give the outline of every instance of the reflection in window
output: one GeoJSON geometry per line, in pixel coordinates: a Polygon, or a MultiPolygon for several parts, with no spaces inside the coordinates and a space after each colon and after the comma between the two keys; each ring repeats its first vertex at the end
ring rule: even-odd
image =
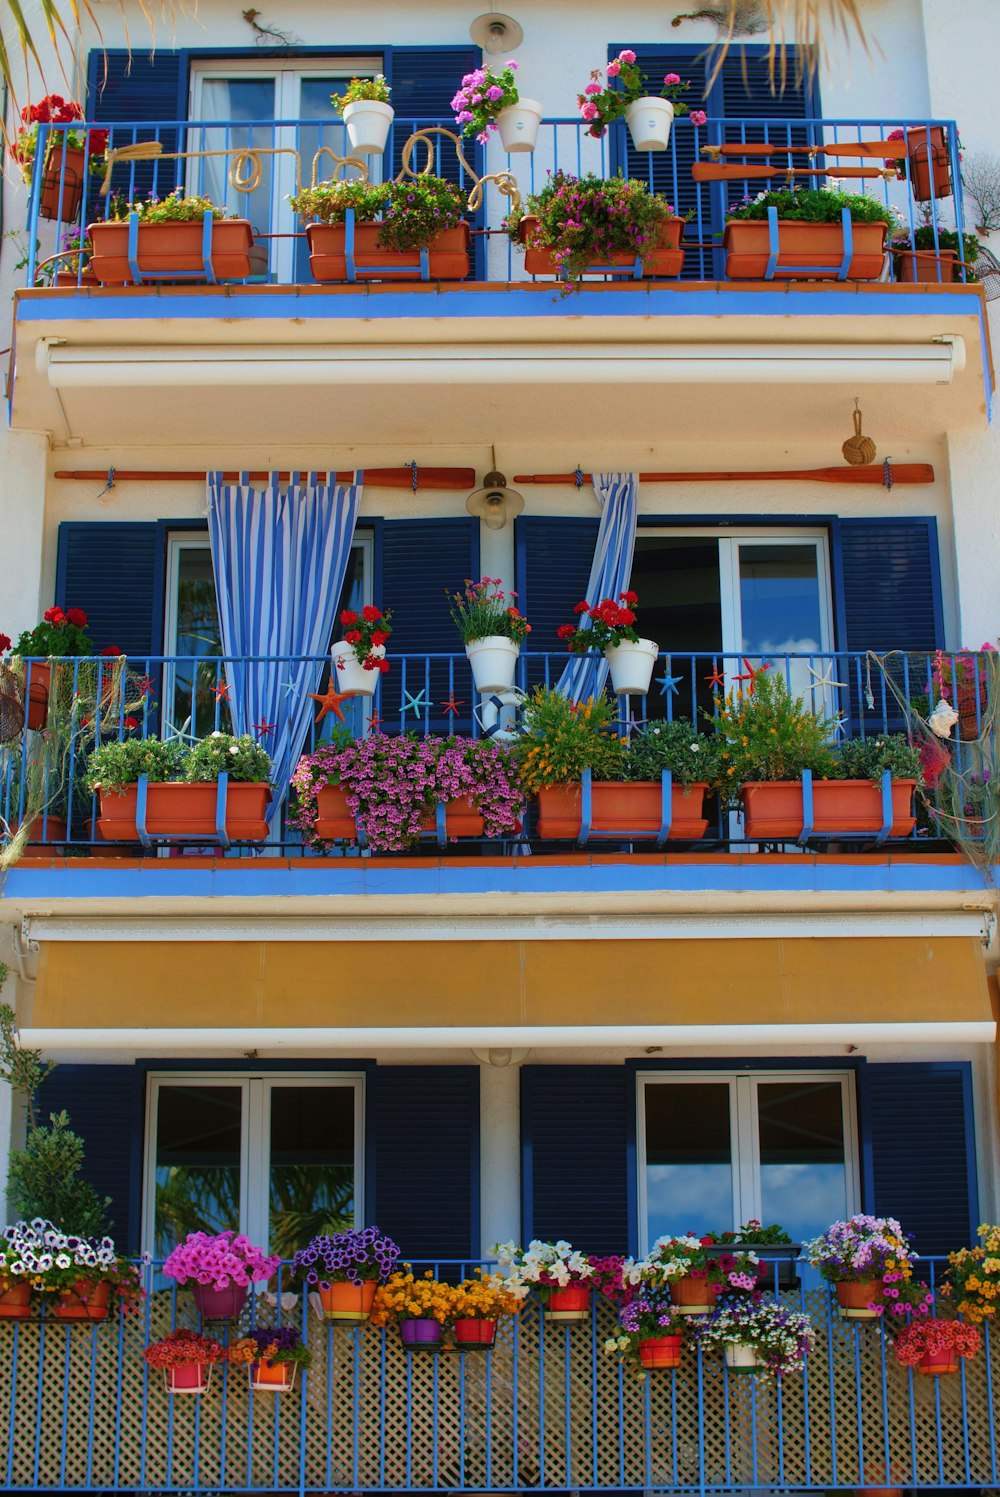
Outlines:
{"type": "Polygon", "coordinates": [[[270,1092],[270,1250],[288,1258],[314,1235],[343,1231],[354,1224],[354,1090],[342,1087],[297,1087],[275,1085],[270,1092]]]}
{"type": "Polygon", "coordinates": [[[646,1139],[646,1183],[649,1243],[662,1235],[704,1230],[707,1224],[729,1225],[733,1212],[733,1171],[730,1135],[730,1088],[728,1083],[696,1082],[645,1087],[646,1139]]]}
{"type": "Polygon", "coordinates": [[[242,1089],[238,1086],[181,1084],[159,1088],[157,1095],[155,1174],[155,1257],[167,1256],[173,1245],[192,1231],[216,1232],[240,1227],[240,1185],[242,1089]]]}
{"type": "Polygon", "coordinates": [[[765,1222],[780,1222],[797,1242],[817,1236],[830,1223],[847,1215],[844,1129],[842,1088],[839,1082],[792,1081],[759,1083],[757,1090],[762,1218],[765,1222]]]}

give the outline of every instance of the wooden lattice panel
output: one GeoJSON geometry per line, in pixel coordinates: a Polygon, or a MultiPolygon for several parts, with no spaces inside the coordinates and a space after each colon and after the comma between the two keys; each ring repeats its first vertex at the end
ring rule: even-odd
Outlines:
{"type": "Polygon", "coordinates": [[[888,1484],[906,1487],[998,1486],[992,1338],[958,1376],[928,1380],[900,1367],[881,1325],[840,1320],[822,1289],[806,1296],[819,1335],[805,1375],[774,1383],[755,1376],[727,1374],[720,1359],[686,1347],[680,1368],[638,1379],[602,1350],[615,1320],[610,1305],[598,1303],[593,1323],[545,1324],[531,1305],[515,1324],[503,1324],[493,1353],[405,1354],[395,1333],[309,1322],[314,1368],[290,1394],[250,1394],[245,1369],[216,1370],[210,1391],[201,1397],[167,1396],[159,1374],[147,1374],[141,1348],[170,1328],[171,1295],[155,1294],[138,1316],[100,1326],[0,1322],[0,1352],[10,1375],[0,1380],[0,1481],[7,1489],[205,1489],[209,1491],[609,1489],[826,1489],[888,1484]]]}

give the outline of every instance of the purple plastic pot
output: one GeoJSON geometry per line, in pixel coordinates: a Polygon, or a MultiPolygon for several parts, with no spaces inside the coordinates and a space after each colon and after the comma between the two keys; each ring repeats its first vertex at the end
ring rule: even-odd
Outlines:
{"type": "Polygon", "coordinates": [[[204,1320],[235,1320],[239,1315],[245,1303],[249,1287],[232,1284],[223,1290],[193,1282],[192,1289],[196,1308],[204,1320]]]}
{"type": "Polygon", "coordinates": [[[409,1349],[436,1350],[440,1347],[443,1333],[441,1324],[433,1318],[414,1318],[403,1320],[398,1324],[403,1345],[409,1349]]]}

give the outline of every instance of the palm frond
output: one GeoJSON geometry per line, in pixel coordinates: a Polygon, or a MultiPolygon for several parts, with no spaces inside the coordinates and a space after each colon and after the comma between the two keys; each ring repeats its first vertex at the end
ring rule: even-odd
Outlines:
{"type": "MultiPolygon", "coordinates": [[[[815,75],[819,62],[828,56],[830,45],[835,37],[857,40],[867,53],[869,48],[862,18],[860,0],[753,0],[754,30],[768,31],[770,39],[768,60],[772,93],[780,93],[788,79],[790,54],[794,58],[793,71],[797,82],[815,75]]],[[[713,48],[713,65],[708,86],[714,83],[731,48],[738,43],[748,7],[745,0],[717,0],[716,4],[691,13],[700,18],[713,17],[719,29],[719,39],[713,48]]]]}

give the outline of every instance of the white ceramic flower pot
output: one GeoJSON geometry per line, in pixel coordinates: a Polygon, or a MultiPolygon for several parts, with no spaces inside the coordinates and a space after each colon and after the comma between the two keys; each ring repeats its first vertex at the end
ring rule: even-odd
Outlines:
{"type": "Polygon", "coordinates": [[[674,115],[674,107],[668,99],[650,96],[637,99],[628,108],[625,115],[635,148],[639,151],[661,151],[667,148],[674,115]]]}
{"type": "Polygon", "coordinates": [[[510,153],[524,153],[534,151],[542,115],[542,105],[533,99],[521,98],[518,103],[503,110],[496,116],[496,123],[504,149],[510,153]]]}
{"type": "Polygon", "coordinates": [[[503,636],[489,636],[466,644],[466,653],[472,668],[475,689],[482,695],[509,690],[513,685],[519,646],[512,640],[503,636]]]}
{"type": "MultiPolygon", "coordinates": [[[[377,669],[367,670],[357,658],[354,646],[344,641],[333,644],[331,654],[336,671],[338,692],[369,698],[374,696],[380,673],[377,669]]],[[[383,659],[387,650],[383,646],[372,646],[371,654],[383,659]]]]}
{"type": "Polygon", "coordinates": [[[738,1371],[749,1371],[759,1368],[762,1364],[756,1349],[752,1347],[727,1343],[724,1348],[725,1362],[730,1369],[738,1371]]]}
{"type": "Polygon", "coordinates": [[[392,106],[377,100],[360,100],[348,104],[342,109],[351,153],[359,155],[378,155],[384,151],[390,126],[394,117],[394,110],[392,106]]]}
{"type": "Polygon", "coordinates": [[[613,690],[617,694],[647,695],[649,691],[653,668],[658,654],[657,642],[641,638],[638,642],[625,641],[604,651],[605,658],[609,666],[613,690]]]}

